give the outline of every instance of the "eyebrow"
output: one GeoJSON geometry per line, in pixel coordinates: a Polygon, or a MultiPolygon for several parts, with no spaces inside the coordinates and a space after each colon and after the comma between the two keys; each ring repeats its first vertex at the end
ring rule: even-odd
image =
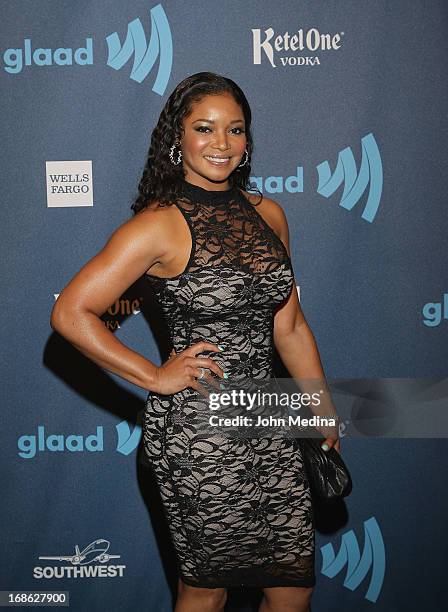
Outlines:
{"type": "MultiPolygon", "coordinates": [[[[215,123],[215,121],[214,120],[202,119],[198,119],[193,122],[194,123],[198,121],[202,121],[210,123],[215,123]]],[[[237,119],[239,120],[234,120],[230,122],[230,124],[239,123],[239,122],[243,123],[245,121],[242,119],[237,119]]]]}

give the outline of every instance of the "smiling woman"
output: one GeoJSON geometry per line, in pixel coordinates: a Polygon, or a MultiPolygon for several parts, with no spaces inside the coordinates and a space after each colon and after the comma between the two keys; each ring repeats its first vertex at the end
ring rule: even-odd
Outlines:
{"type": "Polygon", "coordinates": [[[191,112],[184,120],[184,132],[180,142],[175,143],[181,146],[183,153],[184,170],[187,172],[185,178],[191,182],[205,188],[215,188],[210,183],[221,183],[217,188],[227,188],[227,179],[230,173],[238,167],[246,148],[245,121],[243,111],[241,107],[230,93],[224,93],[220,95],[208,96],[194,105],[191,112]],[[211,168],[220,168],[212,173],[211,168]]]}
{"type": "Polygon", "coordinates": [[[210,73],[198,73],[180,83],[170,97],[162,111],[152,136],[146,164],[138,188],[138,194],[132,206],[134,213],[147,209],[150,202],[157,207],[168,206],[174,203],[180,195],[179,186],[183,178],[191,183],[210,190],[225,190],[234,185],[246,190],[249,186],[250,162],[253,147],[251,131],[251,110],[243,92],[233,81],[214,75],[212,81],[210,73]]]}
{"type": "MultiPolygon", "coordinates": [[[[148,390],[143,423],[144,450],[154,469],[177,556],[179,590],[176,611],[196,610],[216,612],[223,609],[228,586],[260,587],[265,592],[260,611],[281,608],[306,612],[314,584],[314,524],[312,500],[301,453],[296,440],[279,435],[239,439],[200,425],[209,412],[208,391],[221,389],[224,379],[243,387],[254,380],[263,384],[272,378],[274,344],[293,377],[324,379],[317,348],[298,301],[290,255],[287,219],[277,202],[247,194],[252,149],[251,112],[244,93],[231,79],[208,72],[192,75],[179,84],[166,102],[152,136],[147,160],[132,208],[135,216],[116,230],[102,251],[85,266],[57,298],[51,325],[99,365],[148,390]],[[132,283],[145,273],[163,310],[173,347],[170,358],[159,367],[123,345],[98,318],[132,283]]],[[[325,441],[331,446],[339,444],[336,436],[325,441]]]]}

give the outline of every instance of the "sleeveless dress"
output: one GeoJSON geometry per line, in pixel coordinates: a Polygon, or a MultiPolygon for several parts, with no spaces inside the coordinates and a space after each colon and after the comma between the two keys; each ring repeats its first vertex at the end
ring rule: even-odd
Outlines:
{"type": "MultiPolygon", "coordinates": [[[[205,434],[195,427],[195,418],[204,404],[204,396],[190,387],[171,395],[148,392],[142,427],[144,450],[155,474],[176,553],[178,573],[187,585],[205,588],[234,587],[314,586],[315,525],[310,490],[299,448],[294,440],[283,437],[237,439],[210,432],[205,434]]],[[[292,264],[283,243],[237,186],[225,191],[207,190],[183,180],[181,196],[175,203],[190,228],[192,246],[189,260],[183,272],[169,279],[145,274],[162,309],[174,349],[178,353],[195,343],[204,340],[223,346],[223,352],[203,351],[196,356],[212,357],[234,382],[245,379],[264,380],[273,376],[273,312],[295,288],[292,264]]]]}

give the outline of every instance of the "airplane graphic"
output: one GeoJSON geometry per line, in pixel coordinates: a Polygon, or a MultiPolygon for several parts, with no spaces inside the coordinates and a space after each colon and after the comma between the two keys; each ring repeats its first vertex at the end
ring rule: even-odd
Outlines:
{"type": "Polygon", "coordinates": [[[86,565],[98,561],[101,563],[105,563],[111,559],[120,558],[120,555],[111,555],[107,552],[110,546],[110,542],[104,539],[99,539],[92,542],[81,551],[80,550],[78,545],[75,545],[75,555],[39,556],[39,559],[49,560],[68,561],[73,565],[86,565]]]}

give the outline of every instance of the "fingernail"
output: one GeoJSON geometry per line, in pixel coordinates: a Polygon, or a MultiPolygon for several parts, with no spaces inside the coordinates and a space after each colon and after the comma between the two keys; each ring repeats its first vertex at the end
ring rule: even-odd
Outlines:
{"type": "Polygon", "coordinates": [[[223,351],[224,349],[225,348],[221,345],[219,344],[217,345],[219,349],[219,350],[223,351]]]}
{"type": "Polygon", "coordinates": [[[230,375],[226,372],[225,373],[224,371],[223,378],[227,379],[229,376],[230,375]]]}
{"type": "Polygon", "coordinates": [[[325,443],[321,445],[321,447],[324,451],[328,451],[329,450],[329,446],[325,443]]]}

